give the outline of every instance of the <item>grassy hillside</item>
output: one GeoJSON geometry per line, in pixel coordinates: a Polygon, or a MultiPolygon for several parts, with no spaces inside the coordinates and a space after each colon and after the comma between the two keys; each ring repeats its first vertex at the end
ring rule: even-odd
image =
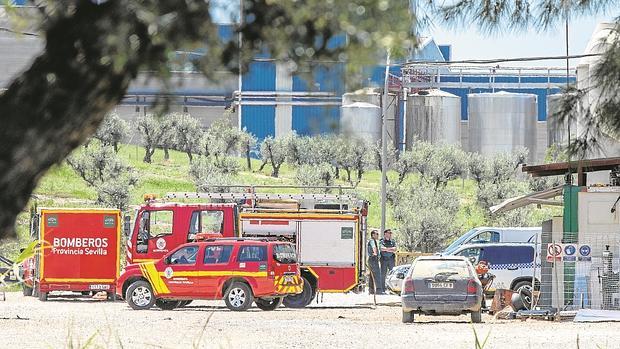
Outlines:
{"type": "MultiPolygon", "coordinates": [[[[137,205],[142,203],[144,193],[154,193],[160,196],[168,192],[181,191],[196,191],[195,187],[188,173],[189,167],[188,157],[183,153],[171,150],[169,161],[163,161],[163,151],[158,150],[154,155],[152,164],[143,163],[144,150],[141,146],[123,145],[118,152],[122,159],[134,167],[138,173],[140,181],[131,194],[131,204],[137,205]]],[[[63,163],[52,168],[41,180],[35,192],[35,196],[39,206],[58,207],[93,207],[96,197],[95,191],[86,184],[67,164],[63,163]]],[[[475,203],[475,183],[470,180],[459,180],[451,181],[448,185],[458,192],[461,202],[461,208],[456,217],[458,225],[463,227],[463,231],[473,227],[485,224],[484,214],[475,203]]],[[[239,163],[242,169],[237,178],[239,184],[269,185],[282,184],[295,184],[295,169],[286,165],[282,166],[279,179],[270,176],[271,167],[266,166],[263,172],[258,172],[260,161],[252,160],[253,171],[245,171],[245,159],[239,158],[239,163]]],[[[368,171],[358,187],[359,194],[370,201],[369,227],[378,227],[380,223],[380,171],[368,171]]],[[[7,243],[0,247],[0,253],[11,254],[18,249],[17,245],[26,245],[28,229],[28,214],[24,213],[18,218],[18,230],[20,241],[7,243]]],[[[391,209],[388,206],[387,219],[387,227],[394,227],[391,209]]],[[[411,184],[415,184],[416,176],[411,176],[406,180],[411,184]]],[[[349,186],[345,180],[337,180],[337,185],[349,186]]],[[[395,182],[397,177],[396,173],[389,173],[389,177],[395,182]]],[[[549,215],[548,210],[538,213],[542,216],[549,215]]]]}

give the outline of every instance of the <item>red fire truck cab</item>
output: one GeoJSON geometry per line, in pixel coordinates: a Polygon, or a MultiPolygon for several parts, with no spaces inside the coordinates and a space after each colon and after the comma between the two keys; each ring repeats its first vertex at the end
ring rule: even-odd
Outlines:
{"type": "MultiPolygon", "coordinates": [[[[152,261],[158,260],[173,249],[182,244],[194,241],[200,237],[219,234],[223,237],[234,237],[236,229],[236,204],[161,203],[149,201],[137,210],[132,231],[127,240],[126,259],[128,264],[152,261]]],[[[129,225],[125,229],[131,229],[129,225]]]]}
{"type": "Polygon", "coordinates": [[[362,290],[365,284],[365,237],[368,206],[366,202],[348,195],[324,194],[274,194],[252,193],[168,193],[165,198],[179,200],[212,200],[230,203],[177,203],[149,201],[138,209],[135,216],[133,229],[126,224],[126,230],[129,235],[127,245],[127,263],[154,261],[183,243],[195,241],[197,234],[218,233],[225,237],[279,238],[295,244],[304,284],[302,293],[284,298],[286,307],[299,308],[310,304],[318,292],[356,292],[362,290]]]}
{"type": "Polygon", "coordinates": [[[302,283],[296,258],[295,247],[290,243],[265,239],[219,238],[201,242],[194,242],[181,245],[158,261],[134,264],[127,267],[118,281],[117,290],[133,309],[140,310],[148,309],[155,305],[164,310],[170,310],[182,306],[189,301],[197,299],[223,299],[229,309],[236,311],[247,310],[254,301],[261,310],[274,310],[281,304],[283,297],[302,292],[302,283]]]}

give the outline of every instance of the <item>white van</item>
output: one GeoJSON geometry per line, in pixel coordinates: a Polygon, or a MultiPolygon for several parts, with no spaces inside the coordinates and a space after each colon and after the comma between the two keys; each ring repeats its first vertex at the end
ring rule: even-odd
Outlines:
{"type": "Polygon", "coordinates": [[[517,291],[523,288],[531,290],[532,280],[534,273],[536,273],[536,283],[540,282],[541,269],[540,250],[536,251],[536,246],[540,249],[541,244],[523,243],[484,243],[480,244],[471,244],[459,246],[452,253],[446,254],[466,257],[470,259],[475,266],[480,261],[486,261],[489,265],[489,272],[496,276],[489,290],[492,291],[496,289],[511,289],[517,291]],[[535,252],[537,257],[535,268],[534,261],[535,252]]]}
{"type": "Polygon", "coordinates": [[[540,244],[542,228],[538,227],[478,227],[472,229],[454,241],[440,254],[445,255],[451,255],[458,248],[462,245],[469,244],[498,243],[533,243],[538,241],[540,244]]]}

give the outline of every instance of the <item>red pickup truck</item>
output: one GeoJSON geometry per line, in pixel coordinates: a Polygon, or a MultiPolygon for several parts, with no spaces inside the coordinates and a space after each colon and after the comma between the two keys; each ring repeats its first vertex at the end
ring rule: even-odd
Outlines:
{"type": "Polygon", "coordinates": [[[294,245],[286,242],[263,239],[239,238],[222,238],[184,244],[171,251],[161,259],[157,261],[129,265],[121,275],[117,284],[117,294],[121,295],[133,309],[139,310],[148,309],[155,305],[164,310],[170,310],[182,306],[192,300],[201,299],[210,300],[223,299],[229,309],[236,311],[246,310],[255,302],[258,308],[265,310],[274,310],[279,306],[285,296],[301,293],[303,286],[294,245]]]}

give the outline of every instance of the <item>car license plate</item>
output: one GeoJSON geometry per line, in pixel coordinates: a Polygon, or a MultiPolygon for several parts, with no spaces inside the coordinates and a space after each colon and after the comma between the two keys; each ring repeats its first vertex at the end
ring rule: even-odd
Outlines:
{"type": "Polygon", "coordinates": [[[293,283],[294,281],[294,277],[292,276],[284,276],[284,282],[287,283],[293,283]]]}
{"type": "Polygon", "coordinates": [[[447,282],[434,282],[429,284],[428,288],[441,289],[452,289],[454,285],[453,283],[447,282]]]}
{"type": "Polygon", "coordinates": [[[89,288],[92,290],[108,290],[110,287],[110,285],[100,284],[92,284],[94,285],[89,285],[89,288]]]}

